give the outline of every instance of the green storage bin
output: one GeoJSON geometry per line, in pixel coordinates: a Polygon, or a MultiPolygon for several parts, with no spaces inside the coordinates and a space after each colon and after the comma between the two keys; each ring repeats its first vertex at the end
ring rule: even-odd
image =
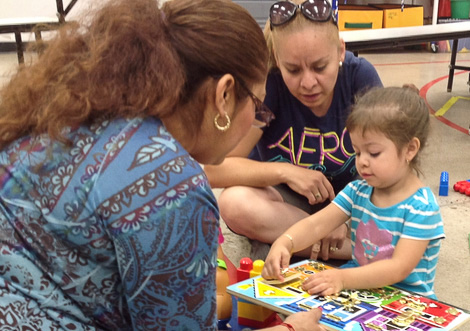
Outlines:
{"type": "Polygon", "coordinates": [[[461,19],[469,19],[470,7],[470,0],[451,0],[451,16],[452,18],[461,19]]]}

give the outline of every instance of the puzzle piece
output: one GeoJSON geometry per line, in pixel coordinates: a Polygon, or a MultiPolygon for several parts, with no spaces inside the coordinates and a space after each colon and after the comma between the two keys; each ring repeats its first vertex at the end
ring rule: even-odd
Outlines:
{"type": "Polygon", "coordinates": [[[288,270],[283,271],[282,274],[284,278],[284,281],[280,281],[279,279],[262,279],[262,282],[273,285],[278,285],[286,283],[292,281],[292,280],[300,278],[301,274],[298,272],[294,270],[286,269],[288,270]]]}

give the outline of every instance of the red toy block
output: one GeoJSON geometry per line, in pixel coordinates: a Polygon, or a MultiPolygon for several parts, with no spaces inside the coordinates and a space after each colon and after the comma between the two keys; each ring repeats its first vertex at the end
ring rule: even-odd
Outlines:
{"type": "Polygon", "coordinates": [[[250,278],[250,272],[253,268],[253,264],[252,260],[248,257],[247,257],[240,259],[240,266],[237,270],[237,282],[250,278]]]}
{"type": "Polygon", "coordinates": [[[250,303],[249,302],[239,301],[238,304],[238,321],[239,325],[241,325],[258,329],[268,327],[275,321],[277,317],[277,313],[267,308],[250,303]]]}
{"type": "Polygon", "coordinates": [[[459,181],[453,185],[453,190],[465,195],[470,196],[470,180],[466,180],[464,181],[459,181]]]}
{"type": "MultiPolygon", "coordinates": [[[[271,310],[261,306],[259,306],[242,299],[238,299],[237,305],[238,317],[238,321],[239,325],[256,328],[264,328],[270,326],[270,324],[276,321],[277,313],[271,310]]],[[[237,282],[260,275],[264,265],[264,261],[260,260],[252,261],[250,258],[246,257],[240,260],[240,266],[237,270],[237,282]]]]}

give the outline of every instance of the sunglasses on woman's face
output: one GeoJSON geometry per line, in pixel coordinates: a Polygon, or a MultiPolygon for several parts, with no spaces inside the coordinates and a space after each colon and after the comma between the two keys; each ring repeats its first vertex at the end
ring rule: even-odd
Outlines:
{"type": "Polygon", "coordinates": [[[274,115],[268,107],[252,92],[248,88],[243,81],[239,80],[240,85],[248,94],[252,100],[255,106],[255,119],[262,123],[259,125],[253,125],[260,128],[267,126],[269,126],[270,122],[276,117],[274,115]]]}
{"type": "Polygon", "coordinates": [[[333,14],[332,8],[330,4],[327,0],[307,0],[298,5],[290,1],[280,1],[273,4],[270,9],[269,16],[271,30],[273,26],[279,26],[287,23],[295,17],[297,9],[300,9],[302,14],[308,19],[312,21],[323,22],[328,22],[331,18],[336,25],[336,20],[333,14]]]}

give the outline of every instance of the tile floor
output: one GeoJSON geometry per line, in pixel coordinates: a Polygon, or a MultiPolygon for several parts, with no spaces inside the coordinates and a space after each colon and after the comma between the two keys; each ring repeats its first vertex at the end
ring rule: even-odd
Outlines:
{"type": "MultiPolygon", "coordinates": [[[[448,65],[450,60],[450,53],[435,53],[425,50],[407,50],[399,49],[385,52],[370,52],[358,54],[369,60],[377,69],[385,86],[400,86],[404,83],[414,83],[421,91],[422,96],[426,99],[434,114],[455,96],[457,100],[443,115],[432,119],[432,131],[428,146],[424,151],[422,162],[424,174],[423,180],[438,197],[444,219],[447,238],[442,247],[436,282],[436,293],[441,300],[470,310],[470,249],[469,245],[470,221],[470,197],[454,192],[451,186],[458,181],[470,179],[470,137],[468,133],[470,122],[470,95],[468,81],[468,72],[456,71],[452,93],[447,92],[448,65]],[[438,196],[440,174],[443,170],[449,172],[449,196],[438,196]]],[[[246,240],[233,234],[223,226],[226,241],[223,246],[224,252],[237,267],[241,257],[249,256],[249,246],[246,240]]],[[[7,82],[17,65],[16,53],[0,53],[0,86],[7,82]]],[[[458,53],[457,64],[470,66],[470,53],[458,53]]],[[[26,61],[35,55],[26,54],[26,61]]],[[[470,330],[469,326],[460,330],[470,330]]]]}

